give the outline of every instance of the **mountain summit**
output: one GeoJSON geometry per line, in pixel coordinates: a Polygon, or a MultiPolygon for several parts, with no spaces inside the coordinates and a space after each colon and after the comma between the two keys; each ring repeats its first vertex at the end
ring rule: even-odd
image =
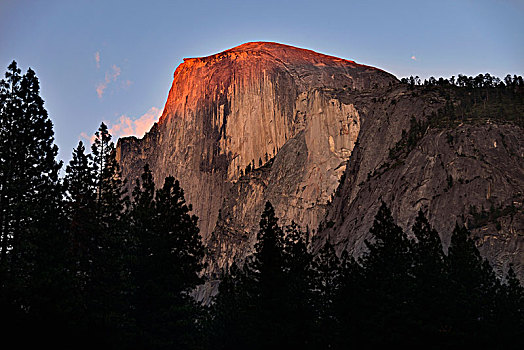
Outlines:
{"type": "MultiPolygon", "coordinates": [[[[175,72],[172,86],[161,119],[143,139],[123,138],[118,143],[119,158],[126,176],[132,180],[139,175],[144,164],[149,163],[156,179],[161,180],[169,174],[179,179],[199,218],[202,235],[206,240],[215,227],[219,212],[234,183],[251,170],[260,168],[274,160],[278,163],[285,152],[275,159],[281,148],[288,144],[302,149],[302,155],[293,156],[295,177],[286,176],[292,184],[292,188],[277,190],[271,181],[255,192],[247,210],[261,209],[266,200],[285,200],[285,205],[293,203],[302,225],[318,226],[317,204],[325,204],[335,189],[358,134],[360,120],[357,112],[351,104],[345,104],[326,96],[321,90],[361,90],[397,83],[396,77],[381,70],[312,51],[275,43],[253,41],[211,56],[185,59],[175,72]]],[[[246,222],[246,233],[256,222],[254,214],[253,222],[246,222]]]]}
{"type": "Polygon", "coordinates": [[[389,204],[399,225],[409,229],[420,208],[427,213],[431,223],[441,234],[446,248],[455,223],[469,225],[479,243],[479,249],[499,271],[505,270],[511,262],[521,276],[524,216],[522,210],[524,137],[520,126],[493,120],[442,124],[437,121],[440,110],[451,110],[462,103],[456,96],[457,86],[416,88],[400,82],[392,75],[382,70],[313,51],[271,42],[250,42],[208,57],[188,58],[176,69],[171,89],[160,121],[141,139],[130,137],[120,139],[117,146],[117,156],[126,177],[132,182],[140,175],[145,164],[149,164],[158,183],[170,174],[178,179],[199,220],[201,233],[209,252],[209,273],[214,273],[245,257],[253,249],[261,213],[267,200],[272,203],[281,224],[288,224],[293,220],[310,233],[313,250],[326,241],[331,241],[338,251],[347,250],[357,255],[363,251],[374,216],[383,200],[389,204]],[[480,220],[485,208],[494,208],[496,221],[480,220]]]}

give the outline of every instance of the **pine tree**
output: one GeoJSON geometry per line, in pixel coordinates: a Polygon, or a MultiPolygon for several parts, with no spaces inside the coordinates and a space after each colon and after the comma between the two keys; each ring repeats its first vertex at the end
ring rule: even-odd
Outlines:
{"type": "Polygon", "coordinates": [[[163,248],[163,253],[170,257],[174,263],[179,279],[178,290],[184,293],[189,292],[203,281],[199,274],[204,267],[203,262],[204,251],[197,223],[198,219],[195,215],[191,215],[192,206],[186,203],[183,190],[180,186],[179,182],[172,177],[167,177],[162,188],[157,191],[156,195],[158,226],[154,228],[161,233],[160,239],[169,244],[163,248]]]}
{"type": "Polygon", "coordinates": [[[254,331],[256,332],[255,338],[258,345],[262,347],[282,343],[284,336],[281,326],[282,313],[285,303],[282,298],[286,283],[283,268],[284,263],[283,248],[283,230],[278,224],[278,219],[275,214],[274,209],[270,202],[266,202],[265,208],[262,214],[260,222],[260,228],[258,232],[252,263],[248,265],[248,275],[254,285],[257,292],[254,311],[255,327],[254,331]]]}
{"type": "Polygon", "coordinates": [[[436,345],[442,340],[443,336],[441,332],[445,325],[445,321],[442,316],[442,312],[445,308],[445,295],[444,290],[446,282],[445,275],[444,254],[439,234],[436,230],[432,228],[421,209],[411,230],[417,240],[413,244],[413,257],[414,261],[413,268],[414,287],[413,291],[414,301],[414,305],[411,317],[415,321],[413,336],[420,343],[430,343],[436,345]]]}
{"type": "MultiPolygon", "coordinates": [[[[285,321],[288,316],[285,311],[290,309],[287,304],[289,293],[286,277],[286,256],[284,252],[284,232],[280,226],[271,203],[267,202],[261,217],[254,253],[246,258],[244,265],[241,270],[233,266],[228,276],[224,276],[213,310],[215,315],[211,328],[222,332],[235,334],[237,337],[226,343],[219,341],[219,347],[243,348],[249,346],[262,349],[277,344],[285,344],[290,341],[286,337],[286,326],[285,321]],[[229,305],[237,305],[229,311],[229,305]]],[[[289,247],[290,255],[293,248],[289,247]]],[[[290,264],[288,271],[292,268],[290,264]]]]}
{"type": "MultiPolygon", "coordinates": [[[[129,216],[130,220],[130,252],[128,262],[131,274],[132,311],[131,316],[135,323],[134,341],[138,347],[150,348],[154,346],[155,338],[148,329],[159,327],[156,322],[152,324],[152,317],[150,313],[154,314],[165,311],[161,308],[166,307],[163,301],[155,301],[157,290],[154,277],[160,273],[154,270],[156,266],[154,259],[156,258],[155,251],[157,234],[154,230],[156,215],[155,188],[152,173],[147,164],[140,179],[136,180],[129,216]],[[159,311],[158,305],[161,306],[159,311]]],[[[163,266],[161,270],[164,274],[169,266],[163,266]]]]}
{"type": "Polygon", "coordinates": [[[235,263],[223,277],[212,310],[212,319],[210,323],[211,344],[216,348],[244,348],[248,347],[265,348],[269,346],[304,347],[311,343],[313,320],[314,316],[312,307],[310,266],[312,258],[307,249],[307,235],[294,223],[281,229],[271,203],[267,202],[261,217],[255,252],[246,258],[243,268],[239,268],[235,263]]]}
{"type": "Polygon", "coordinates": [[[94,227],[90,237],[92,248],[90,255],[91,262],[90,281],[87,291],[89,297],[88,312],[88,318],[99,337],[92,342],[107,346],[121,342],[127,325],[128,314],[128,285],[129,273],[126,267],[126,256],[129,244],[127,215],[128,201],[125,186],[125,182],[121,177],[119,166],[115,157],[116,153],[110,134],[106,125],[102,123],[95,135],[95,139],[91,147],[92,151],[94,173],[95,201],[94,227]]]}
{"type": "Polygon", "coordinates": [[[1,257],[3,267],[7,262],[7,254],[10,249],[11,258],[15,260],[19,258],[18,254],[23,254],[25,241],[24,231],[35,221],[36,217],[46,213],[39,209],[46,206],[46,201],[52,199],[45,197],[55,195],[58,182],[58,171],[62,165],[55,160],[58,150],[54,142],[52,124],[43,105],[43,101],[39,95],[39,82],[34,72],[30,68],[23,77],[14,60],[9,67],[5,79],[0,82],[0,92],[1,101],[0,110],[0,137],[1,141],[0,152],[2,159],[0,170],[1,233],[2,245],[1,257]]]}
{"type": "Polygon", "coordinates": [[[39,82],[34,71],[30,69],[23,75],[14,60],[10,65],[4,79],[0,83],[0,233],[1,241],[0,264],[0,279],[2,299],[12,310],[35,323],[35,330],[41,329],[43,335],[47,326],[56,325],[65,318],[64,309],[70,287],[66,253],[68,241],[64,233],[64,217],[61,210],[63,206],[58,175],[61,164],[55,160],[58,150],[54,142],[53,126],[44,107],[44,103],[40,95],[39,82]]]}
{"type": "Polygon", "coordinates": [[[448,281],[447,286],[448,325],[451,337],[458,342],[480,344],[489,344],[491,331],[497,291],[499,284],[489,263],[481,257],[479,252],[470,236],[470,232],[463,226],[456,225],[451,237],[451,241],[446,260],[447,277],[448,281]]]}
{"type": "MultiPolygon", "coordinates": [[[[141,331],[147,323],[146,317],[152,297],[148,294],[152,292],[150,287],[151,281],[151,273],[158,273],[158,271],[151,271],[155,268],[151,261],[154,257],[155,242],[156,234],[154,230],[156,215],[155,188],[153,177],[148,165],[146,165],[140,179],[136,179],[136,184],[133,191],[133,200],[131,204],[129,216],[130,222],[130,251],[129,258],[127,262],[130,268],[131,276],[131,287],[133,311],[132,316],[136,323],[136,341],[145,346],[146,341],[141,331]]],[[[165,266],[161,269],[165,272],[165,266]]]]}
{"type": "Polygon", "coordinates": [[[87,206],[94,202],[94,189],[95,185],[94,172],[91,155],[85,153],[86,149],[82,141],[79,141],[77,148],[73,150],[72,157],[66,169],[66,174],[64,180],[67,199],[71,206],[70,210],[74,213],[75,209],[87,206]]]}
{"type": "Polygon", "coordinates": [[[496,336],[498,345],[502,348],[509,349],[521,349],[524,345],[524,289],[520,283],[511,264],[505,278],[505,282],[499,291],[497,299],[497,313],[495,323],[496,328],[494,332],[496,336]]]}
{"type": "Polygon", "coordinates": [[[93,157],[95,172],[95,178],[98,223],[110,230],[111,225],[119,223],[123,216],[127,201],[125,185],[125,181],[121,176],[118,162],[116,160],[116,153],[114,144],[111,140],[111,136],[106,125],[102,122],[97,132],[95,132],[95,138],[91,148],[93,157]]]}
{"type": "Polygon", "coordinates": [[[15,138],[17,136],[17,124],[22,114],[22,103],[20,82],[22,78],[21,71],[14,60],[9,66],[4,78],[0,82],[0,147],[0,189],[1,193],[0,200],[0,210],[1,250],[0,254],[1,262],[2,284],[3,286],[9,273],[8,252],[12,249],[14,229],[15,196],[16,178],[22,175],[17,173],[16,155],[12,152],[18,142],[15,138]]]}
{"type": "Polygon", "coordinates": [[[403,343],[410,332],[410,320],[408,316],[412,305],[412,292],[413,280],[410,273],[412,264],[411,244],[403,230],[394,222],[391,212],[383,201],[370,230],[373,240],[365,242],[368,250],[360,260],[360,264],[363,266],[365,277],[363,281],[365,299],[362,301],[369,314],[366,331],[373,342],[380,343],[403,343]]]}
{"type": "Polygon", "coordinates": [[[312,286],[313,272],[311,271],[312,255],[308,250],[308,233],[301,230],[299,226],[293,222],[284,228],[283,249],[283,269],[285,277],[284,291],[282,296],[284,309],[282,310],[286,318],[282,321],[287,347],[299,347],[303,348],[309,346],[312,342],[312,334],[314,315],[312,286]]]}
{"type": "Polygon", "coordinates": [[[85,153],[85,147],[81,140],[76,149],[73,150],[72,158],[67,166],[64,181],[66,200],[66,212],[69,222],[69,228],[71,239],[73,259],[75,260],[76,270],[77,276],[85,281],[78,286],[83,290],[90,270],[89,265],[90,255],[94,248],[92,243],[95,226],[95,181],[91,155],[85,153]]]}
{"type": "Polygon", "coordinates": [[[134,317],[136,318],[138,334],[137,342],[146,348],[189,348],[196,343],[197,323],[201,315],[201,310],[190,294],[193,289],[203,281],[200,275],[203,268],[203,258],[204,252],[197,224],[197,217],[189,214],[192,208],[185,201],[183,191],[178,182],[172,177],[167,177],[163,187],[155,192],[155,188],[151,171],[146,164],[142,178],[142,182],[138,181],[133,192],[134,200],[130,214],[134,250],[131,270],[133,278],[134,302],[134,317]]]}
{"type": "Polygon", "coordinates": [[[99,232],[96,220],[95,187],[94,169],[91,155],[85,153],[85,145],[80,141],[77,148],[73,150],[72,157],[67,167],[64,179],[65,201],[65,212],[68,222],[67,230],[69,234],[71,269],[74,275],[74,303],[71,307],[76,317],[71,322],[75,328],[75,334],[79,336],[88,332],[88,307],[91,298],[90,289],[94,283],[93,278],[94,263],[93,259],[98,249],[97,231],[99,232]]]}
{"type": "Polygon", "coordinates": [[[340,290],[342,274],[340,261],[337,256],[333,247],[329,242],[326,242],[321,250],[315,256],[312,263],[313,279],[313,301],[315,312],[316,325],[314,338],[318,347],[322,347],[328,345],[332,346],[334,341],[337,339],[338,321],[335,316],[336,314],[336,299],[340,290]]]}

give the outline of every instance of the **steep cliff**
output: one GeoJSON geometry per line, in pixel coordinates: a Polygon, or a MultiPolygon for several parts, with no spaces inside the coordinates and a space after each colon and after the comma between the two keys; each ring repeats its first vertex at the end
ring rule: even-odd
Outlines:
{"type": "MultiPolygon", "coordinates": [[[[124,138],[119,140],[117,154],[125,176],[132,181],[139,176],[144,163],[149,163],[157,181],[162,181],[168,174],[178,178],[199,220],[202,236],[206,241],[214,228],[224,199],[232,200],[230,193],[242,174],[261,167],[273,159],[277,165],[282,157],[294,157],[293,177],[288,176],[289,165],[265,179],[264,187],[258,187],[245,198],[241,198],[236,214],[238,220],[250,217],[241,225],[247,234],[258,221],[256,212],[268,198],[274,200],[279,215],[285,219],[295,218],[304,226],[316,226],[324,212],[317,206],[326,203],[335,189],[359,132],[360,122],[358,113],[352,105],[328,98],[318,90],[327,88],[359,90],[389,85],[397,82],[396,78],[386,72],[350,61],[276,43],[255,42],[245,44],[212,56],[186,59],[175,71],[173,83],[160,121],[142,139],[124,138]],[[280,150],[290,148],[291,142],[302,148],[302,155],[296,157],[280,150]],[[282,178],[289,182],[288,188],[283,185],[282,178]]],[[[250,186],[259,186],[254,181],[250,186]]]]}
{"type": "Polygon", "coordinates": [[[524,209],[524,139],[522,127],[517,124],[504,122],[501,118],[469,120],[462,123],[442,126],[423,127],[424,133],[411,149],[406,149],[399,157],[393,157],[391,152],[411,127],[409,119],[414,116],[418,121],[429,122],[436,116],[431,114],[445,103],[439,91],[411,91],[405,87],[398,87],[384,92],[376,91],[374,97],[370,98],[344,96],[352,101],[364,121],[359,136],[341,183],[322,223],[313,248],[317,249],[327,240],[331,241],[339,251],[348,250],[358,257],[365,249],[364,240],[369,238],[369,229],[382,200],[391,207],[396,222],[409,233],[417,213],[421,209],[427,214],[430,222],[440,233],[445,250],[449,245],[451,233],[456,223],[465,225],[471,230],[481,254],[488,259],[497,272],[503,274],[512,263],[520,278],[524,278],[524,209]]]}
{"type": "MultiPolygon", "coordinates": [[[[410,89],[387,72],[350,61],[280,44],[257,42],[245,44],[212,56],[187,59],[176,69],[172,86],[160,121],[141,140],[133,137],[118,140],[117,155],[125,176],[131,181],[139,176],[145,163],[149,163],[158,183],[170,174],[179,179],[188,200],[193,205],[208,252],[208,274],[212,276],[236,260],[241,261],[252,249],[264,203],[271,200],[281,224],[288,224],[293,220],[311,233],[313,251],[317,249],[327,240],[333,241],[339,253],[345,249],[360,255],[381,199],[389,204],[398,223],[408,230],[420,208],[428,213],[430,221],[440,233],[446,248],[455,222],[466,224],[474,233],[480,250],[501,273],[513,262],[520,277],[524,275],[523,246],[524,139],[521,125],[502,121],[479,120],[464,124],[425,128],[414,146],[392,157],[392,153],[410,130],[414,121],[426,125],[449,100],[439,89],[410,89]]],[[[213,288],[199,290],[201,298],[206,298],[213,288]]]]}

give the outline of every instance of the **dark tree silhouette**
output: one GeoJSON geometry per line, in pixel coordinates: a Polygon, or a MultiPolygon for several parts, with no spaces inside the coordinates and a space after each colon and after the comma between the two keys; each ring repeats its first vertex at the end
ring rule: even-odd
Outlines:
{"type": "Polygon", "coordinates": [[[394,222],[391,212],[386,204],[382,202],[370,231],[373,240],[365,242],[368,250],[359,261],[364,270],[364,292],[363,301],[369,314],[368,318],[367,331],[371,342],[384,343],[403,343],[407,338],[411,328],[408,315],[412,306],[412,295],[413,278],[410,272],[413,261],[411,244],[403,230],[394,222]]]}
{"type": "Polygon", "coordinates": [[[72,258],[75,266],[73,268],[77,277],[77,286],[79,291],[84,291],[89,281],[91,270],[91,255],[96,248],[93,245],[94,238],[91,236],[95,230],[95,180],[91,154],[85,154],[85,146],[81,140],[76,149],[73,150],[72,158],[69,164],[66,168],[66,174],[64,180],[64,185],[66,197],[66,215],[68,216],[72,258]]]}
{"type": "Polygon", "coordinates": [[[488,337],[494,333],[491,331],[497,291],[499,284],[489,263],[481,257],[479,252],[470,236],[470,232],[463,226],[456,225],[451,237],[451,241],[446,259],[447,279],[447,292],[446,305],[448,309],[447,315],[449,319],[448,326],[454,341],[467,343],[490,344],[495,339],[488,337]]]}
{"type": "Polygon", "coordinates": [[[90,232],[91,248],[89,259],[91,260],[90,282],[86,289],[88,297],[87,313],[89,326],[100,337],[91,339],[102,346],[115,347],[125,339],[128,314],[128,295],[125,291],[129,276],[126,265],[126,256],[129,242],[127,231],[128,225],[126,211],[128,204],[128,198],[126,194],[125,182],[121,177],[119,167],[116,161],[114,144],[111,140],[111,136],[106,125],[102,123],[95,135],[94,141],[91,146],[93,161],[95,197],[95,206],[94,229],[90,232]]]}
{"type": "Polygon", "coordinates": [[[510,266],[506,275],[505,280],[499,291],[494,331],[498,336],[497,341],[499,347],[509,349],[518,349],[524,347],[524,289],[520,283],[514,271],[512,266],[510,266]]]}
{"type": "Polygon", "coordinates": [[[336,298],[339,293],[342,275],[341,264],[332,245],[327,241],[322,249],[317,253],[313,259],[312,265],[313,279],[312,294],[314,310],[315,311],[316,325],[313,338],[316,346],[321,347],[327,344],[332,344],[337,335],[337,331],[339,327],[337,320],[334,316],[337,312],[336,308],[340,305],[335,304],[336,298]]]}
{"type": "Polygon", "coordinates": [[[197,334],[196,321],[201,313],[200,307],[189,293],[204,280],[200,276],[203,266],[204,249],[199,234],[196,216],[189,214],[192,209],[185,201],[183,191],[173,177],[167,177],[163,187],[155,192],[155,188],[151,171],[146,164],[142,178],[142,183],[138,181],[134,191],[134,201],[131,211],[131,222],[133,241],[132,267],[134,303],[134,314],[137,324],[137,343],[146,348],[156,349],[177,347],[178,348],[190,348],[198,341],[197,334]]]}
{"type": "Polygon", "coordinates": [[[17,332],[16,319],[42,321],[38,326],[26,325],[30,329],[41,335],[54,326],[64,324],[71,282],[67,264],[67,238],[64,234],[65,217],[62,210],[63,204],[58,174],[61,164],[55,160],[58,149],[54,142],[53,126],[44,107],[44,102],[40,96],[39,82],[33,70],[29,68],[24,76],[14,60],[0,83],[0,237],[1,241],[0,262],[0,296],[4,311],[1,317],[14,317],[7,321],[17,332]]]}
{"type": "Polygon", "coordinates": [[[414,324],[414,335],[420,343],[427,342],[437,345],[442,337],[441,331],[446,325],[446,321],[442,316],[442,310],[445,310],[446,302],[444,288],[447,282],[445,278],[445,257],[442,246],[440,237],[436,230],[432,228],[421,209],[420,210],[413,225],[412,230],[416,240],[413,244],[413,257],[414,263],[412,269],[414,281],[413,295],[414,299],[414,307],[412,312],[412,316],[414,324]]]}

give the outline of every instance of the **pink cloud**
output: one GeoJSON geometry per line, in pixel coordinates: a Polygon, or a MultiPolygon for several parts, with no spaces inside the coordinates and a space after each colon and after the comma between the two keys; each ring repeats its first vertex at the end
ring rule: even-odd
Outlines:
{"type": "Polygon", "coordinates": [[[133,81],[127,80],[123,82],[122,83],[122,88],[129,88],[133,83],[133,81]]]}
{"type": "Polygon", "coordinates": [[[105,83],[99,83],[96,87],[96,91],[99,98],[102,98],[104,91],[107,87],[107,83],[103,82],[105,83]]]}
{"type": "Polygon", "coordinates": [[[95,140],[95,136],[94,134],[90,136],[85,132],[81,132],[80,137],[85,140],[85,141],[89,143],[85,145],[87,151],[89,152],[90,148],[90,145],[93,144],[94,140],[95,140]]]}
{"type": "Polygon", "coordinates": [[[121,72],[121,68],[113,64],[111,68],[113,70],[110,72],[106,72],[106,76],[105,78],[106,82],[112,81],[116,81],[117,77],[119,76],[121,72]]]}
{"type": "Polygon", "coordinates": [[[139,117],[135,119],[130,118],[125,115],[121,115],[116,123],[110,123],[110,127],[109,130],[115,139],[126,136],[131,136],[144,137],[145,132],[149,131],[153,124],[158,121],[161,114],[161,110],[155,107],[151,107],[146,113],[139,117]]]}
{"type": "MultiPolygon", "coordinates": [[[[135,119],[128,117],[125,115],[121,115],[116,122],[104,122],[109,126],[109,131],[112,136],[113,141],[116,142],[119,137],[132,136],[143,137],[146,132],[149,131],[153,124],[158,121],[161,114],[161,109],[152,106],[145,114],[135,119]]],[[[89,150],[90,145],[94,142],[95,138],[94,134],[90,136],[86,132],[82,132],[79,138],[86,140],[86,148],[89,150]]]]}
{"type": "Polygon", "coordinates": [[[97,51],[95,54],[95,58],[97,69],[101,68],[100,67],[100,52],[97,51]]]}
{"type": "Polygon", "coordinates": [[[121,73],[121,68],[113,64],[111,67],[111,71],[107,72],[106,73],[104,82],[98,83],[96,86],[96,92],[99,98],[103,98],[104,91],[108,86],[110,83],[116,81],[118,77],[121,73]]]}

